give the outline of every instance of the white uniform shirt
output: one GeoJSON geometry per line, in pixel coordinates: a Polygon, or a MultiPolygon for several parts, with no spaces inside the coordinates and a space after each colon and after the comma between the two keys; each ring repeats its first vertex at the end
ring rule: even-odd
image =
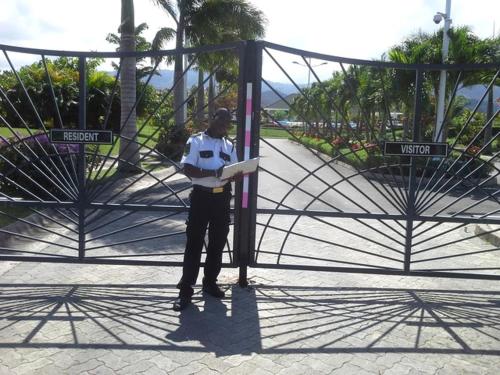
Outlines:
{"type": "MultiPolygon", "coordinates": [[[[225,137],[221,138],[212,138],[204,132],[193,135],[189,138],[186,144],[184,154],[181,160],[181,164],[189,164],[202,169],[211,170],[215,170],[221,167],[236,163],[238,161],[235,147],[230,140],[225,137]]],[[[211,176],[202,178],[192,178],[193,185],[201,185],[207,187],[219,187],[225,185],[228,181],[221,181],[219,178],[211,176]]]]}

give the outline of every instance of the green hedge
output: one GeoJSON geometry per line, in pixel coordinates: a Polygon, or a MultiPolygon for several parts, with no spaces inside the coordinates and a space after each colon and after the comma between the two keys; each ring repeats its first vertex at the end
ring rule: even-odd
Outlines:
{"type": "MultiPolygon", "coordinates": [[[[368,144],[369,149],[361,148],[354,150],[352,149],[360,146],[357,144],[341,144],[336,147],[333,143],[337,140],[329,141],[324,139],[302,136],[299,141],[304,145],[330,156],[335,157],[339,160],[352,166],[358,170],[363,170],[370,169],[375,170],[379,169],[380,173],[389,173],[389,171],[396,175],[409,175],[409,169],[410,157],[383,156],[377,146],[368,144]]],[[[448,177],[469,178],[486,178],[492,170],[492,166],[480,158],[454,151],[444,162],[440,159],[416,158],[416,176],[432,176],[439,167],[439,175],[444,174],[448,177]]]]}

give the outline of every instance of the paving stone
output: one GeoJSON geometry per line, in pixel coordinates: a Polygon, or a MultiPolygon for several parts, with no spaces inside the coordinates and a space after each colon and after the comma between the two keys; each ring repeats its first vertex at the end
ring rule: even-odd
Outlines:
{"type": "Polygon", "coordinates": [[[181,366],[175,369],[170,373],[173,375],[186,375],[195,374],[203,370],[208,368],[203,364],[197,361],[192,361],[194,362],[189,363],[189,365],[183,366],[181,366]]]}
{"type": "Polygon", "coordinates": [[[154,369],[159,369],[155,363],[145,360],[140,360],[142,361],[132,363],[132,364],[122,368],[119,370],[115,372],[118,374],[138,374],[153,370],[154,369]]]}
{"type": "Polygon", "coordinates": [[[24,363],[11,369],[15,374],[23,375],[24,374],[32,374],[36,372],[37,372],[37,370],[42,368],[48,365],[52,365],[53,363],[52,361],[46,358],[41,357],[33,361],[24,363]]]}
{"type": "MultiPolygon", "coordinates": [[[[65,370],[58,366],[55,366],[54,364],[50,364],[48,365],[36,370],[36,375],[45,375],[64,374],[65,372],[65,370]]],[[[1,375],[1,371],[0,373],[1,375]]]]}
{"type": "Polygon", "coordinates": [[[105,366],[105,364],[94,369],[88,371],[87,373],[90,375],[113,375],[117,374],[117,372],[108,367],[105,366]]]}
{"type": "Polygon", "coordinates": [[[73,374],[78,374],[94,370],[103,365],[103,363],[102,362],[97,360],[98,359],[91,359],[83,363],[79,363],[71,366],[72,367],[69,367],[68,371],[73,374]]]}
{"type": "Polygon", "coordinates": [[[373,372],[369,371],[368,371],[357,366],[353,365],[349,363],[346,363],[341,367],[333,370],[330,374],[347,375],[364,375],[373,374],[373,372]]]}
{"type": "MultiPolygon", "coordinates": [[[[411,373],[411,371],[416,370],[415,366],[411,366],[400,363],[396,363],[395,365],[385,371],[384,370],[384,375],[406,375],[411,373]]],[[[418,364],[415,365],[418,367],[418,364]]]]}
{"type": "Polygon", "coordinates": [[[224,373],[224,372],[217,371],[212,369],[203,368],[203,369],[196,373],[196,375],[212,375],[224,373]]]}
{"type": "Polygon", "coordinates": [[[299,362],[295,362],[286,367],[282,369],[276,374],[289,375],[299,375],[308,373],[312,370],[306,365],[299,362]]]}
{"type": "Polygon", "coordinates": [[[104,353],[104,355],[99,358],[99,362],[100,361],[108,368],[114,371],[117,371],[129,365],[129,362],[125,360],[124,356],[109,351],[104,353]]]}
{"type": "Polygon", "coordinates": [[[231,368],[237,366],[232,363],[225,361],[225,356],[216,356],[216,354],[209,353],[199,361],[200,363],[204,364],[207,368],[207,370],[211,370],[216,371],[223,373],[230,369],[231,368]]]}
{"type": "Polygon", "coordinates": [[[215,305],[196,288],[195,305],[187,316],[171,311],[172,300],[177,294],[176,283],[180,276],[180,268],[45,264],[31,263],[0,263],[0,344],[0,374],[105,374],[227,374],[356,374],[475,374],[497,375],[500,367],[500,304],[500,281],[445,279],[301,271],[273,270],[249,268],[252,289],[242,289],[230,283],[237,280],[238,269],[223,269],[221,277],[228,289],[227,298],[215,305]],[[40,325],[40,320],[29,320],[30,315],[47,316],[61,299],[62,304],[53,316],[59,318],[40,325]],[[68,313],[85,319],[70,322],[68,313]],[[74,287],[74,296],[67,297],[74,287]]]}
{"type": "Polygon", "coordinates": [[[228,375],[240,375],[253,374],[272,375],[276,373],[271,372],[274,370],[271,368],[265,368],[261,367],[257,364],[256,363],[247,361],[243,363],[236,367],[234,367],[230,369],[225,373],[228,375]]]}
{"type": "Polygon", "coordinates": [[[252,354],[246,355],[234,354],[229,356],[224,359],[224,362],[229,364],[233,367],[236,367],[241,365],[242,363],[247,362],[253,360],[251,359],[257,355],[258,354],[253,353],[252,354]]]}
{"type": "Polygon", "coordinates": [[[170,371],[180,366],[180,364],[175,362],[169,357],[169,353],[167,352],[160,352],[156,355],[153,355],[149,361],[153,362],[156,366],[164,371],[170,371]]]}
{"type": "Polygon", "coordinates": [[[333,370],[332,367],[321,360],[321,356],[316,354],[315,354],[307,356],[304,360],[302,360],[299,364],[304,365],[308,368],[311,373],[318,374],[328,374],[333,370]]]}

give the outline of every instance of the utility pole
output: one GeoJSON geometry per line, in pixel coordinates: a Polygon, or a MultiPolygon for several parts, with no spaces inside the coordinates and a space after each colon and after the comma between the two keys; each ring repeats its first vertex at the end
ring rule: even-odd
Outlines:
{"type": "MultiPolygon", "coordinates": [[[[438,97],[436,115],[436,124],[434,136],[434,142],[445,142],[444,119],[446,90],[446,76],[447,72],[443,69],[440,74],[438,97]]],[[[449,40],[448,32],[452,21],[450,17],[451,7],[451,0],[446,0],[446,9],[445,13],[438,12],[434,17],[434,21],[436,24],[440,24],[441,19],[444,19],[444,21],[442,51],[442,63],[445,64],[448,58],[449,40]]]]}

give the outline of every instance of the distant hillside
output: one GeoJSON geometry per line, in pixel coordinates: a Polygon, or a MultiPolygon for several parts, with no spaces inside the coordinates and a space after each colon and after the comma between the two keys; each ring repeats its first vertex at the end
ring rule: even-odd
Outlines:
{"type": "MultiPolygon", "coordinates": [[[[151,79],[150,83],[157,89],[163,89],[168,88],[172,86],[174,81],[174,72],[171,70],[160,70],[158,75],[154,75],[151,79]]],[[[198,71],[189,70],[187,74],[187,87],[197,86],[198,82],[198,71]]]]}
{"type": "MultiPolygon", "coordinates": [[[[172,86],[174,73],[172,70],[160,70],[158,75],[152,77],[150,82],[156,89],[164,89],[172,86]]],[[[267,84],[262,83],[262,87],[261,102],[264,106],[275,102],[281,98],[266,85],[267,84]]],[[[290,84],[275,82],[268,82],[278,93],[284,97],[292,93],[297,92],[296,87],[290,84]]],[[[197,86],[198,82],[198,71],[189,70],[187,74],[187,87],[197,86]]]]}
{"type": "MultiPolygon", "coordinates": [[[[474,85],[460,88],[457,92],[457,96],[463,96],[468,99],[468,103],[466,105],[467,108],[471,109],[475,108],[480,99],[484,95],[486,90],[486,86],[482,85],[474,85]]],[[[494,106],[493,111],[500,109],[500,86],[495,86],[494,91],[494,106]]],[[[487,112],[487,95],[482,101],[479,107],[478,112],[487,112]]]]}
{"type": "MultiPolygon", "coordinates": [[[[463,96],[469,100],[466,106],[471,109],[475,107],[486,90],[484,85],[472,85],[474,86],[463,87],[458,90],[457,96],[463,96]]],[[[152,76],[151,83],[156,89],[163,89],[171,87],[173,83],[173,70],[160,70],[158,75],[152,76]]],[[[298,91],[294,84],[268,81],[269,85],[282,96],[285,97],[290,94],[299,92],[298,91]]],[[[261,105],[266,106],[280,100],[280,97],[266,84],[262,82],[261,105]]],[[[198,82],[198,71],[190,70],[187,74],[187,86],[189,87],[196,86],[198,82]]],[[[495,102],[494,106],[494,110],[500,109],[500,104],[497,100],[500,96],[500,87],[496,85],[494,92],[494,98],[495,102]]],[[[487,100],[485,97],[479,108],[479,112],[486,112],[487,100]]],[[[109,73],[114,75],[114,71],[109,73]]]]}

